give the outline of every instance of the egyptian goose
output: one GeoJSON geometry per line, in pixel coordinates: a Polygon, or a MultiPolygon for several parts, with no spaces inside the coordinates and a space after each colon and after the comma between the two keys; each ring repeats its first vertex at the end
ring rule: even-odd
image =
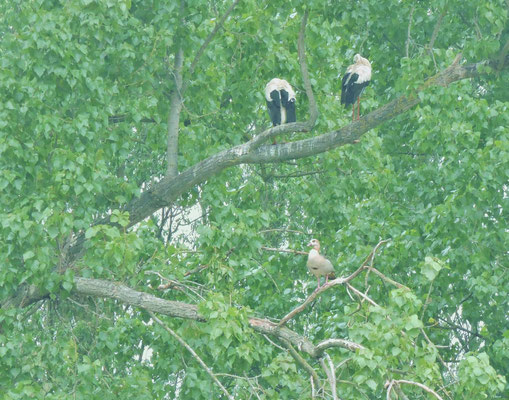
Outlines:
{"type": "Polygon", "coordinates": [[[308,255],[307,266],[310,272],[317,277],[317,289],[320,288],[320,276],[326,276],[325,285],[328,281],[328,275],[334,275],[334,269],[332,263],[326,258],[319,253],[320,249],[320,242],[316,239],[311,239],[307,246],[313,247],[310,251],[308,255]]]}

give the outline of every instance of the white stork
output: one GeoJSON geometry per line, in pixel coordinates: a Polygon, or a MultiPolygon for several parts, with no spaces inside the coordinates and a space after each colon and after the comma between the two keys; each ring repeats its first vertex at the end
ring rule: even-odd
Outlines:
{"type": "Polygon", "coordinates": [[[295,104],[296,96],[294,91],[291,86],[286,80],[274,78],[266,85],[265,94],[268,110],[273,126],[287,123],[296,122],[296,113],[295,104]]]}
{"type": "Polygon", "coordinates": [[[346,73],[343,78],[342,81],[341,104],[345,104],[345,108],[352,104],[352,121],[354,121],[355,109],[355,103],[357,100],[357,120],[359,120],[360,96],[365,87],[369,85],[371,78],[371,65],[369,61],[358,54],[354,55],[354,63],[348,67],[346,73]]]}

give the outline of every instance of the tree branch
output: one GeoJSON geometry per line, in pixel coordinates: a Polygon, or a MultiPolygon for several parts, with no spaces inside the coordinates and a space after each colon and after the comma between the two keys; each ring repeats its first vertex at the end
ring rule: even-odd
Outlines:
{"type": "Polygon", "coordinates": [[[327,339],[319,343],[316,347],[316,354],[319,358],[324,351],[329,348],[336,347],[341,347],[349,350],[353,352],[357,350],[365,349],[365,347],[359,344],[344,339],[330,338],[332,339],[327,339]]]}
{"type": "Polygon", "coordinates": [[[318,375],[314,369],[307,362],[294,348],[290,342],[286,340],[282,340],[282,341],[285,345],[289,351],[291,355],[301,367],[309,373],[316,387],[320,387],[320,381],[318,375]]]}
{"type": "Polygon", "coordinates": [[[392,380],[389,382],[388,380],[385,385],[387,389],[388,386],[388,397],[389,395],[389,391],[391,387],[395,384],[399,385],[403,383],[412,385],[417,386],[429,393],[435,396],[438,400],[443,400],[435,391],[423,384],[417,382],[406,380],[392,380]]]}
{"type": "Polygon", "coordinates": [[[259,249],[266,251],[277,252],[285,253],[289,253],[303,255],[308,255],[308,252],[301,251],[289,249],[285,249],[273,248],[263,246],[259,249]]]}
{"type": "Polygon", "coordinates": [[[179,125],[180,114],[182,109],[182,99],[181,95],[182,87],[182,76],[183,54],[182,47],[179,47],[175,54],[175,58],[173,74],[174,75],[175,87],[171,94],[170,105],[167,122],[167,168],[166,173],[167,177],[172,178],[178,175],[178,147],[179,125]]]}
{"type": "MultiPolygon", "coordinates": [[[[170,205],[178,198],[196,185],[203,182],[227,168],[237,165],[249,163],[264,163],[281,162],[316,155],[353,142],[359,139],[363,134],[389,120],[405,112],[421,102],[418,96],[414,93],[406,96],[401,96],[382,107],[364,116],[359,120],[334,131],[307,139],[289,143],[267,146],[256,148],[254,140],[217,153],[189,168],[173,178],[165,177],[138,197],[133,198],[126,208],[129,213],[130,221],[127,228],[132,227],[161,208],[170,205]]],[[[456,63],[427,80],[419,90],[424,90],[428,87],[437,85],[445,86],[456,81],[477,76],[479,67],[483,65],[497,65],[486,60],[475,64],[463,65],[456,63]]],[[[47,297],[47,294],[34,287],[27,288],[22,284],[17,292],[10,298],[3,302],[2,308],[28,305],[47,297]]],[[[69,265],[81,255],[85,241],[85,233],[80,233],[69,251],[69,265]]],[[[275,134],[289,132],[297,126],[306,127],[303,123],[283,124],[268,130],[275,134]]],[[[96,221],[96,223],[110,223],[108,217],[96,221]]],[[[505,69],[509,63],[504,63],[505,69]]]]}
{"type": "Polygon", "coordinates": [[[331,389],[333,400],[337,400],[339,398],[337,397],[336,382],[335,369],[332,361],[330,357],[326,352],[324,358],[327,359],[328,363],[328,368],[323,358],[320,359],[320,364],[321,362],[322,367],[326,373],[331,389]]]}
{"type": "Polygon", "coordinates": [[[150,311],[148,311],[153,320],[161,326],[177,340],[182,346],[186,348],[207,373],[220,388],[229,400],[233,400],[234,399],[213,373],[211,370],[192,348],[175,332],[161,321],[160,319],[156,317],[154,313],[150,311]]]}

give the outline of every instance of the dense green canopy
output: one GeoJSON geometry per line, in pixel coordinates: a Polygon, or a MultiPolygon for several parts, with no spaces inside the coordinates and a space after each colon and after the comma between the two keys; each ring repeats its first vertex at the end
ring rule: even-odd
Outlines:
{"type": "Polygon", "coordinates": [[[500,399],[509,397],[509,215],[509,4],[507,0],[452,1],[214,0],[8,0],[0,3],[0,395],[1,399],[300,399],[500,399]],[[362,96],[360,122],[351,123],[351,109],[340,106],[340,80],[357,52],[371,60],[373,80],[362,96]],[[274,76],[288,80],[297,92],[297,123],[270,129],[263,89],[274,76]],[[307,242],[317,237],[340,278],[319,292],[306,267],[307,242]],[[278,321],[311,297],[310,301],[278,325],[278,321]]]}

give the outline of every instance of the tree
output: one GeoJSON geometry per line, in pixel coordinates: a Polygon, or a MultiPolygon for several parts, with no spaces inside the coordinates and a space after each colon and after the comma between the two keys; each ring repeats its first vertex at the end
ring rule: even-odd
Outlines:
{"type": "Polygon", "coordinates": [[[459,399],[506,398],[509,368],[507,196],[509,168],[508,1],[367,2],[289,1],[283,5],[251,1],[179,1],[14,0],[0,4],[0,166],[0,253],[3,258],[0,271],[0,387],[4,398],[134,398],[224,398],[459,399]],[[353,123],[339,101],[340,78],[358,51],[373,63],[373,82],[364,93],[361,120],[353,123]],[[273,76],[288,79],[297,91],[298,122],[269,129],[262,88],[273,76]],[[318,291],[305,266],[306,242],[316,236],[335,266],[337,278],[318,291]]]}

